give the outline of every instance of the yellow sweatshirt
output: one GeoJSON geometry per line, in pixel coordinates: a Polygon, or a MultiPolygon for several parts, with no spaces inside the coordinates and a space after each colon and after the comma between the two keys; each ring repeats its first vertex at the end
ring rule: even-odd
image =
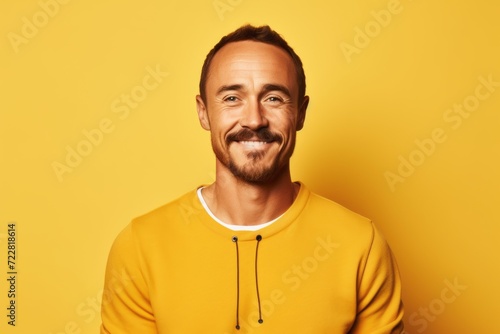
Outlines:
{"type": "Polygon", "coordinates": [[[203,207],[195,191],[134,220],[119,234],[112,247],[108,261],[102,305],[102,318],[101,333],[164,334],[278,334],[403,333],[400,279],[395,261],[387,244],[370,221],[329,200],[312,193],[302,183],[299,194],[291,207],[274,223],[257,231],[233,231],[214,221],[203,207]]]}

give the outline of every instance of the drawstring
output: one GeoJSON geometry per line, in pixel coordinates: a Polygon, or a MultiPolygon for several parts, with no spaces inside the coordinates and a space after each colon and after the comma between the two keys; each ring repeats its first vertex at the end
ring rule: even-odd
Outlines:
{"type": "Polygon", "coordinates": [[[255,274],[256,290],[258,302],[259,315],[259,319],[258,322],[262,324],[263,322],[262,316],[261,313],[261,307],[259,290],[258,281],[257,261],[258,257],[258,250],[261,239],[262,241],[262,237],[261,235],[257,235],[256,239],[257,241],[255,257],[255,274]]]}
{"type": "MultiPolygon", "coordinates": [[[[235,328],[238,330],[240,329],[239,320],[239,305],[240,289],[239,278],[240,274],[239,267],[239,256],[238,237],[233,235],[232,240],[235,244],[237,261],[236,260],[237,270],[237,294],[236,317],[236,324],[235,328]]],[[[262,235],[257,235],[256,238],[257,241],[255,257],[255,277],[256,287],[257,299],[258,303],[259,317],[258,321],[261,325],[263,322],[261,308],[260,295],[258,283],[258,250],[260,242],[262,239],[262,235]]]]}
{"type": "Polygon", "coordinates": [[[237,297],[236,316],[236,324],[235,328],[238,330],[240,329],[239,322],[239,254],[238,243],[238,239],[235,235],[234,237],[233,235],[232,240],[235,244],[236,248],[237,266],[237,297]]]}

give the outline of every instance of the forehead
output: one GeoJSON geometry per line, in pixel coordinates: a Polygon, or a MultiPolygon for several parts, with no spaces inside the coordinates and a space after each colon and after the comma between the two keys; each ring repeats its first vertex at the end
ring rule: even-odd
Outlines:
{"type": "Polygon", "coordinates": [[[245,81],[251,80],[253,84],[267,84],[271,82],[296,86],[297,81],[294,63],[290,55],[284,50],[274,45],[253,41],[241,41],[230,43],[226,45],[217,52],[211,63],[207,83],[207,87],[222,84],[241,84],[245,81]]]}

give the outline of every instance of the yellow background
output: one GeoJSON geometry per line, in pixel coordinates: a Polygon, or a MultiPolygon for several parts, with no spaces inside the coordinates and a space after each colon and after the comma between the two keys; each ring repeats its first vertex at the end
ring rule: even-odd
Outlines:
{"type": "Polygon", "coordinates": [[[214,160],[207,135],[198,124],[194,101],[203,58],[220,37],[244,23],[269,24],[286,38],[303,59],[311,101],[305,128],[301,131],[293,161],[293,177],[308,184],[310,188],[374,220],[389,241],[397,257],[404,282],[407,333],[499,333],[498,309],[500,273],[499,264],[500,114],[500,86],[478,88],[484,98],[473,100],[481,79],[500,82],[499,6],[496,1],[365,0],[312,1],[266,0],[139,1],[23,0],[0,3],[0,103],[1,107],[0,276],[0,333],[96,333],[100,322],[98,307],[107,255],[114,237],[132,219],[214,178],[214,160]],[[17,327],[7,326],[7,266],[7,223],[17,222],[18,250],[17,327]],[[78,148],[88,153],[77,166],[57,177],[53,163],[66,164],[67,147],[78,148]],[[109,131],[91,147],[85,147],[85,132],[98,128],[104,120],[109,131]],[[386,178],[387,172],[397,174],[403,158],[419,164],[391,185],[386,178]],[[451,120],[450,107],[471,102],[469,117],[451,120]],[[133,93],[142,100],[126,116],[122,96],[133,93]],[[145,77],[150,88],[155,81],[147,79],[148,69],[164,73],[155,89],[144,90],[145,77]],[[440,142],[429,143],[435,129],[441,132],[440,142]],[[426,154],[415,142],[428,143],[426,154]]]}

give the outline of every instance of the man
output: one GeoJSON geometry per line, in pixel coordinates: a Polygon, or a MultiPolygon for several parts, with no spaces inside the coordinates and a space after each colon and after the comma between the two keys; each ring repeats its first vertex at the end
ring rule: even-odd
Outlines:
{"type": "Polygon", "coordinates": [[[309,191],[304,184],[291,181],[289,161],[293,151],[297,132],[303,127],[309,99],[305,94],[305,77],[300,59],[281,37],[267,26],[260,27],[244,26],[222,39],[206,57],[200,81],[200,94],[196,98],[198,116],[202,127],[210,132],[212,145],[216,158],[216,180],[213,184],[196,189],[168,204],[132,221],[116,239],[109,256],[103,301],[101,333],[132,333],[136,334],[167,333],[183,334],[192,333],[260,333],[264,334],[303,333],[399,333],[403,331],[399,275],[395,261],[386,243],[370,221],[340,206],[309,191]]]}

